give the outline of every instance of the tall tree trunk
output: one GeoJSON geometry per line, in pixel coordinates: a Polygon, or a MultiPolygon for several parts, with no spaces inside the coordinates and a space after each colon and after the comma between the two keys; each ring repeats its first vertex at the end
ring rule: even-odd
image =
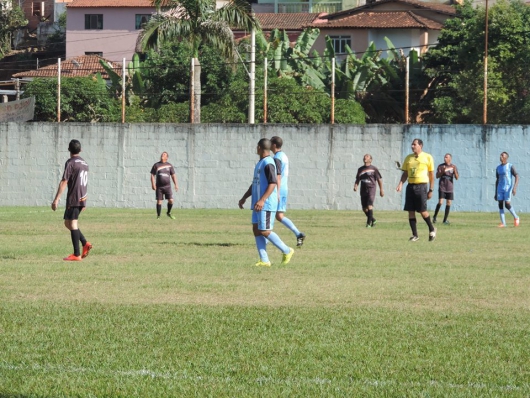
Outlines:
{"type": "Polygon", "coordinates": [[[198,58],[194,58],[194,69],[191,74],[193,82],[190,81],[190,123],[200,123],[201,121],[200,113],[201,103],[201,66],[198,58]]]}

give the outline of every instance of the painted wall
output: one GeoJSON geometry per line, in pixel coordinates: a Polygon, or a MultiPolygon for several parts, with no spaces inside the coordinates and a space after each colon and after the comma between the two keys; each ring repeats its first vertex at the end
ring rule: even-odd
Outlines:
{"type": "MultiPolygon", "coordinates": [[[[83,147],[82,157],[90,164],[88,205],[98,207],[152,208],[156,202],[150,184],[150,169],[164,151],[169,151],[169,161],[176,167],[180,188],[176,198],[176,208],[237,208],[237,202],[252,182],[253,167],[257,161],[256,145],[260,138],[278,135],[284,139],[284,150],[289,157],[291,166],[289,209],[321,209],[360,210],[360,196],[352,190],[356,173],[365,153],[370,153],[383,176],[386,197],[376,199],[376,208],[382,210],[398,210],[402,208],[402,194],[394,191],[402,172],[396,168],[395,161],[401,162],[410,151],[410,144],[416,136],[424,141],[424,150],[434,156],[436,165],[443,162],[444,153],[451,152],[462,177],[455,183],[454,211],[497,211],[494,199],[495,170],[501,151],[507,151],[522,180],[513,204],[518,212],[530,212],[530,185],[526,182],[530,173],[530,139],[529,126],[473,126],[435,125],[431,126],[369,125],[194,125],[146,124],[2,123],[0,127],[0,206],[49,206],[54,196],[68,155],[67,147],[71,138],[79,139],[83,147]]],[[[429,204],[430,208],[435,208],[437,192],[429,204]]]]}
{"type": "Polygon", "coordinates": [[[137,8],[67,8],[67,31],[66,54],[67,58],[83,55],[88,52],[102,52],[104,58],[117,62],[121,62],[125,57],[128,63],[135,52],[136,41],[140,30],[135,30],[135,14],[152,14],[155,8],[137,8]],[[103,14],[103,29],[85,30],[85,14],[103,14]]]}

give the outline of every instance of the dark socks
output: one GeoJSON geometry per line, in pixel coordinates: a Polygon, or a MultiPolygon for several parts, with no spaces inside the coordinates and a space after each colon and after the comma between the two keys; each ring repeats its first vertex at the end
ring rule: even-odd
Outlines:
{"type": "Polygon", "coordinates": [[[418,236],[417,229],[417,223],[416,218],[412,219],[409,219],[409,223],[412,231],[413,236],[418,236]]]}
{"type": "Polygon", "coordinates": [[[448,216],[450,212],[450,206],[446,206],[445,209],[445,211],[444,220],[442,221],[446,222],[448,218],[448,216]]]}
{"type": "Polygon", "coordinates": [[[424,220],[428,226],[429,228],[429,232],[433,232],[434,231],[434,227],[431,221],[431,219],[429,215],[426,219],[425,217],[424,220]]]}
{"type": "Polygon", "coordinates": [[[74,252],[73,254],[76,256],[80,256],[80,250],[79,246],[80,238],[80,232],[77,228],[76,230],[71,230],[71,238],[73,246],[74,252]]]}
{"type": "Polygon", "coordinates": [[[173,204],[172,203],[168,203],[167,208],[167,213],[170,214],[172,209],[173,204]]]}
{"type": "Polygon", "coordinates": [[[161,212],[162,205],[161,204],[157,204],[156,208],[157,212],[157,216],[160,216],[161,212]]]}
{"type": "Polygon", "coordinates": [[[78,228],[79,234],[79,239],[83,247],[84,246],[85,246],[87,242],[86,238],[84,236],[80,230],[78,228]]]}
{"type": "Polygon", "coordinates": [[[373,210],[371,209],[367,211],[367,224],[371,225],[373,221],[373,210]]]}
{"type": "Polygon", "coordinates": [[[441,207],[441,205],[439,202],[436,206],[435,212],[433,218],[436,219],[438,214],[441,207]]]}

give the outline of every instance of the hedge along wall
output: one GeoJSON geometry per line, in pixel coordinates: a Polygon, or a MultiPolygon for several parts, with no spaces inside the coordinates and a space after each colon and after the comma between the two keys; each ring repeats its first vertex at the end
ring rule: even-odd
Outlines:
{"type": "MultiPolygon", "coordinates": [[[[530,140],[528,126],[420,125],[320,125],[138,124],[4,123],[0,126],[0,206],[49,206],[53,198],[68,156],[68,144],[71,139],[79,139],[82,144],[82,157],[89,163],[89,206],[104,207],[152,208],[156,204],[150,181],[150,169],[164,151],[169,152],[169,160],[176,168],[180,189],[175,197],[177,208],[237,208],[237,202],[252,182],[253,168],[257,161],[256,144],[263,137],[281,136],[284,140],[284,149],[290,160],[289,209],[324,209],[361,210],[359,194],[352,191],[355,175],[365,153],[370,153],[383,176],[385,197],[377,197],[375,207],[381,210],[398,210],[402,208],[402,194],[395,191],[401,173],[395,166],[409,153],[412,140],[417,137],[424,141],[424,150],[434,156],[436,164],[442,163],[445,152],[450,152],[460,172],[460,179],[456,182],[453,209],[457,211],[497,211],[494,199],[495,173],[501,151],[507,151],[521,178],[518,192],[512,202],[517,212],[530,212],[530,187],[526,180],[530,172],[530,140]]],[[[436,191],[428,206],[435,208],[437,196],[436,191]]]]}

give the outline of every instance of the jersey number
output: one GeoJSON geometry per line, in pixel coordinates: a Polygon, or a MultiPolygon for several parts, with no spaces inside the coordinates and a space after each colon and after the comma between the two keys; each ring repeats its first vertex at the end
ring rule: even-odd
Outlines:
{"type": "Polygon", "coordinates": [[[82,170],[80,173],[80,181],[82,186],[87,186],[88,176],[88,171],[82,170]]]}

